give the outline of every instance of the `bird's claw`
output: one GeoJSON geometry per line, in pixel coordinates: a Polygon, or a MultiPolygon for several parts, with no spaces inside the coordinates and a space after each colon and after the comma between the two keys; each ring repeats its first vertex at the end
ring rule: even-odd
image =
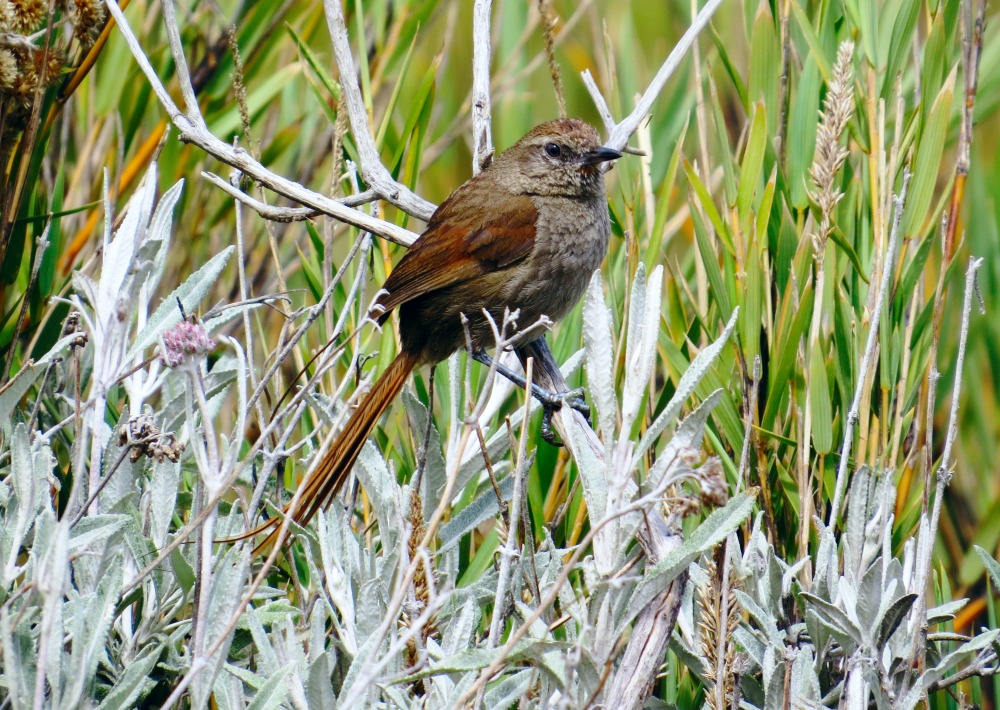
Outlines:
{"type": "Polygon", "coordinates": [[[543,402],[543,417],[541,425],[541,435],[543,440],[553,446],[560,447],[564,444],[559,440],[552,426],[551,420],[553,413],[565,405],[580,413],[589,424],[591,412],[583,397],[584,392],[583,387],[568,391],[555,394],[552,402],[543,402]]]}
{"type": "Polygon", "coordinates": [[[541,424],[541,436],[544,441],[554,447],[562,447],[563,443],[558,438],[551,425],[552,414],[557,410],[553,408],[545,407],[543,411],[543,416],[541,424]]]}
{"type": "Polygon", "coordinates": [[[584,388],[578,388],[569,391],[563,394],[565,404],[581,414],[588,423],[590,423],[591,411],[589,405],[587,405],[584,399],[584,388]]]}

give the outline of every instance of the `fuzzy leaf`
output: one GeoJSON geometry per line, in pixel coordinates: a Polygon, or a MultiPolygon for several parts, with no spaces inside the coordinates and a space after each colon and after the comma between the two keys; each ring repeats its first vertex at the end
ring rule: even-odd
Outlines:
{"type": "Polygon", "coordinates": [[[874,647],[877,649],[884,649],[889,639],[899,626],[909,612],[918,598],[918,595],[911,593],[900,597],[893,602],[885,613],[879,626],[878,633],[874,647]]]}
{"type": "Polygon", "coordinates": [[[586,294],[583,309],[583,335],[586,348],[586,367],[590,394],[596,407],[600,431],[607,437],[612,436],[616,429],[617,413],[617,404],[614,379],[613,344],[610,316],[604,300],[600,271],[595,271],[586,294]]]}
{"type": "MultiPolygon", "coordinates": [[[[488,519],[494,517],[499,511],[499,503],[491,485],[485,485],[481,490],[477,497],[446,523],[442,525],[439,534],[441,545],[439,552],[449,548],[461,541],[463,536],[476,528],[488,519]]],[[[513,491],[513,476],[507,475],[499,479],[498,486],[501,496],[508,501],[513,491]]],[[[509,464],[504,467],[494,466],[494,471],[497,475],[502,471],[509,468],[509,464]]]]}
{"type": "Polygon", "coordinates": [[[644,608],[700,555],[713,548],[744,522],[751,512],[758,492],[754,489],[736,495],[723,507],[712,512],[681,545],[668,554],[664,559],[647,572],[630,600],[628,616],[632,617],[637,614],[644,608]]]}
{"type": "Polygon", "coordinates": [[[647,283],[644,266],[640,261],[634,278],[630,307],[626,347],[626,363],[622,402],[622,419],[620,436],[623,441],[629,436],[645,394],[649,387],[649,382],[655,361],[659,327],[663,266],[656,266],[647,283]]]}

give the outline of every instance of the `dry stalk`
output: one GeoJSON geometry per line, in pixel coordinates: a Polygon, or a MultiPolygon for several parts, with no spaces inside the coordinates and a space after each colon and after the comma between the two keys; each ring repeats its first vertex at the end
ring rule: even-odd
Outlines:
{"type": "Polygon", "coordinates": [[[908,170],[904,170],[903,181],[899,194],[893,198],[894,206],[894,215],[874,309],[864,352],[859,368],[855,392],[845,425],[844,439],[840,451],[840,458],[833,499],[829,513],[828,524],[831,528],[835,526],[839,517],[842,500],[847,484],[847,469],[853,442],[854,428],[857,424],[861,399],[865,392],[870,368],[874,360],[879,326],[885,300],[888,293],[899,240],[902,214],[904,209],[910,174],[908,170]]]}
{"type": "MultiPolygon", "coordinates": [[[[409,518],[410,532],[407,542],[408,550],[408,559],[415,560],[420,557],[419,545],[426,531],[425,523],[422,513],[423,502],[417,485],[411,489],[409,518]]],[[[422,564],[418,564],[413,577],[413,592],[415,600],[415,612],[420,613],[427,608],[430,600],[428,573],[433,581],[433,570],[427,569],[422,564]]],[[[419,660],[419,652],[417,636],[413,635],[407,644],[404,654],[404,665],[409,668],[415,667],[419,660]]],[[[422,629],[424,642],[433,631],[433,620],[429,620],[422,629]]],[[[409,614],[404,614],[403,627],[409,627],[409,614]]]]}
{"type": "Polygon", "coordinates": [[[930,578],[933,545],[936,540],[944,494],[953,476],[952,463],[952,447],[957,436],[958,422],[958,410],[961,392],[963,369],[971,317],[973,295],[976,287],[977,272],[984,262],[984,258],[971,258],[966,274],[961,327],[955,370],[955,380],[944,449],[936,474],[935,492],[928,526],[921,526],[921,533],[917,541],[915,580],[912,590],[919,595],[911,617],[919,626],[913,630],[913,644],[910,665],[921,670],[925,664],[927,625],[926,613],[927,605],[927,591],[930,578]]]}
{"type": "Polygon", "coordinates": [[[545,51],[550,75],[559,108],[560,117],[568,116],[567,108],[559,66],[555,56],[555,29],[559,19],[551,8],[551,0],[537,0],[538,9],[543,21],[543,34],[545,45],[545,51]]]}
{"type": "Polygon", "coordinates": [[[492,142],[491,127],[490,74],[491,47],[490,27],[492,0],[476,0],[474,7],[473,26],[473,81],[471,113],[472,117],[474,149],[473,162],[473,173],[476,174],[491,162],[494,150],[492,142]]]}

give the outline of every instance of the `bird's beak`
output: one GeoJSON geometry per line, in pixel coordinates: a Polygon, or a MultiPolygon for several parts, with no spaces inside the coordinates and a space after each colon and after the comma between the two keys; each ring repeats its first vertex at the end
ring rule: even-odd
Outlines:
{"type": "Polygon", "coordinates": [[[622,152],[601,145],[600,147],[582,154],[581,161],[584,165],[594,165],[618,159],[622,157],[622,152]]]}

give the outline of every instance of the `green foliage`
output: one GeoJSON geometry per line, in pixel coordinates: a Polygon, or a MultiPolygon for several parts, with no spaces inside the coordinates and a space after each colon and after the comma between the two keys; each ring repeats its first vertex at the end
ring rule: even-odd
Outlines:
{"type": "MultiPolygon", "coordinates": [[[[199,175],[230,170],[177,138],[119,33],[72,35],[82,18],[59,15],[14,32],[37,40],[51,23],[61,67],[41,90],[34,131],[0,75],[3,233],[0,358],[12,376],[0,385],[0,696],[23,708],[40,692],[46,705],[128,707],[166,702],[202,652],[205,671],[180,693],[190,705],[274,706],[300,696],[317,707],[352,698],[352,684],[379,681],[366,699],[406,705],[424,694],[432,705],[459,698],[494,660],[507,663],[485,690],[488,707],[541,702],[557,691],[583,705],[613,687],[596,681],[620,660],[630,626],[665,584],[690,577],[678,629],[653,694],[667,703],[715,702],[718,624],[737,624],[721,660],[743,664],[743,701],[769,707],[789,681],[802,698],[829,707],[857,692],[836,654],[900,659],[870,692],[898,691],[891,707],[908,707],[958,668],[988,664],[995,631],[961,641],[942,632],[908,645],[923,619],[960,633],[995,627],[1000,495],[992,462],[1000,459],[1000,320],[973,309],[961,392],[955,393],[963,274],[971,256],[987,256],[977,286],[991,314],[1000,292],[997,144],[1000,36],[985,34],[969,172],[956,170],[966,96],[962,22],[967,6],[954,0],[727,2],[657,100],[639,141],[645,157],[626,156],[607,177],[615,235],[603,270],[583,304],[548,337],[571,385],[585,385],[607,460],[627,461],[621,492],[608,482],[609,463],[541,445],[519,460],[512,438],[539,425],[508,389],[483,415],[485,447],[502,497],[512,496],[516,471],[528,474],[508,609],[494,608],[501,560],[510,555],[510,503],[499,504],[473,432],[461,423],[485,376],[459,356],[437,368],[428,451],[424,448],[430,375],[421,371],[359,459],[354,510],[332,505],[239,607],[255,560],[243,549],[208,542],[244,530],[246,507],[284,503],[360,380],[380,371],[396,351],[391,318],[381,332],[365,324],[366,306],[402,250],[335,221],[266,223],[199,175]],[[669,493],[667,517],[686,531],[683,545],[650,565],[627,516],[597,529],[603,515],[652,489],[682,444],[699,476],[669,493]],[[430,599],[407,588],[406,612],[382,626],[414,550],[410,527],[428,524],[448,476],[454,485],[429,548],[430,599]],[[190,369],[168,369],[157,360],[164,332],[180,323],[184,314],[200,316],[219,347],[190,369]],[[143,413],[187,448],[176,462],[117,441],[121,427],[143,413]],[[852,40],[847,126],[830,142],[819,128],[845,40],[852,40]],[[911,174],[874,355],[860,379],[899,192],[911,174]],[[566,566],[566,583],[523,639],[503,650],[566,566]],[[716,461],[733,499],[714,514],[701,506],[716,461]],[[847,437],[850,484],[845,512],[830,510],[847,437]],[[824,196],[816,176],[821,150],[845,149],[824,196]],[[937,575],[937,599],[901,571],[923,565],[937,575]],[[942,211],[958,205],[955,247],[943,249],[942,211]],[[942,460],[953,395],[960,399],[951,459],[942,460]],[[729,616],[719,616],[724,564],[731,564],[729,616]],[[777,663],[799,632],[812,640],[790,663],[777,663]],[[505,614],[498,638],[487,646],[493,614],[505,614]],[[948,488],[935,488],[940,466],[955,472],[948,488]],[[860,385],[858,420],[848,415],[860,385]],[[422,460],[421,488],[410,490],[422,460]]],[[[224,142],[235,140],[269,169],[325,195],[365,191],[321,5],[223,2],[180,6],[182,41],[207,127],[224,142]]],[[[394,179],[437,203],[471,174],[472,2],[361,0],[344,5],[359,81],[379,157],[394,179]]],[[[589,68],[617,119],[627,114],[688,22],[687,6],[497,2],[491,67],[494,143],[501,149],[557,110],[538,5],[556,15],[555,55],[570,113],[601,124],[579,74],[589,68]]],[[[135,2],[126,13],[154,70],[174,92],[177,82],[158,3],[135,2]]],[[[1000,701],[1000,681],[972,678],[959,686],[967,696],[1000,701]]],[[[382,201],[376,215],[419,232],[416,220],[382,201]]],[[[286,204],[256,185],[241,185],[251,197],[286,204]]],[[[942,690],[931,697],[934,707],[960,707],[942,690]]]]}

